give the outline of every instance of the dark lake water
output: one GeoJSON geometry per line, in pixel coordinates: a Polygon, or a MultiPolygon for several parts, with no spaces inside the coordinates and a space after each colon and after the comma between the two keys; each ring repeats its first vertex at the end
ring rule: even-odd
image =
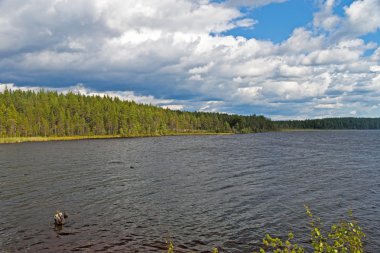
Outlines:
{"type": "Polygon", "coordinates": [[[166,239],[172,239],[178,252],[205,251],[217,246],[224,252],[251,252],[261,246],[260,241],[266,232],[282,237],[292,230],[301,244],[307,242],[309,238],[307,219],[303,205],[307,204],[328,224],[339,221],[351,209],[367,235],[365,248],[367,252],[380,253],[380,131],[313,131],[222,136],[194,136],[31,143],[0,145],[0,251],[45,252],[87,251],[126,252],[163,252],[166,239]],[[66,211],[70,215],[66,224],[60,231],[53,226],[53,215],[57,209],[66,211]]]}

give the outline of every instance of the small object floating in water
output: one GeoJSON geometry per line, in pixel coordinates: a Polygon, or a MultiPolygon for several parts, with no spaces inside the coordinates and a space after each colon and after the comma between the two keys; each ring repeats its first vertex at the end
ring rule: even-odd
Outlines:
{"type": "Polygon", "coordinates": [[[57,210],[55,215],[54,216],[54,221],[55,225],[59,225],[60,226],[64,224],[65,224],[65,219],[69,216],[64,212],[62,212],[57,210]]]}
{"type": "Polygon", "coordinates": [[[135,166],[130,166],[131,169],[135,168],[133,167],[135,166]]]}

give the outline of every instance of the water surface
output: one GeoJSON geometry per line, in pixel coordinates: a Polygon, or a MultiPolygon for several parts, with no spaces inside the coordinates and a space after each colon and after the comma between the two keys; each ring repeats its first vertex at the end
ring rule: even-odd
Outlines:
{"type": "Polygon", "coordinates": [[[271,133],[223,136],[191,136],[34,143],[0,145],[0,250],[29,252],[89,251],[162,252],[165,248],[165,239],[172,239],[180,252],[206,251],[217,245],[223,252],[251,252],[259,247],[261,239],[268,232],[282,237],[292,230],[301,243],[309,242],[306,214],[302,205],[307,204],[328,224],[339,221],[350,208],[368,236],[366,240],[366,252],[380,252],[380,131],[313,131],[305,132],[271,133]],[[69,213],[68,223],[60,230],[54,227],[52,217],[56,209],[65,210],[69,213]]]}

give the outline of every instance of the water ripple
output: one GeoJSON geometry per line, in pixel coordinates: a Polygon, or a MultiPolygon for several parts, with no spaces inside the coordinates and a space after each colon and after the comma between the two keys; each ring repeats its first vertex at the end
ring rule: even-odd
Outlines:
{"type": "Polygon", "coordinates": [[[216,245],[223,252],[251,252],[260,246],[261,237],[266,233],[282,236],[292,230],[303,245],[309,242],[307,219],[302,206],[306,203],[328,224],[338,221],[350,208],[368,235],[366,242],[366,252],[380,252],[380,230],[380,175],[378,165],[380,161],[380,131],[324,131],[318,132],[270,133],[251,135],[216,136],[195,136],[77,141],[72,142],[30,143],[0,146],[0,250],[42,252],[60,251],[121,252],[163,252],[166,248],[165,240],[172,239],[175,243],[177,252],[207,252],[216,245]],[[56,209],[68,211],[68,223],[59,230],[54,228],[52,217],[56,209]]]}

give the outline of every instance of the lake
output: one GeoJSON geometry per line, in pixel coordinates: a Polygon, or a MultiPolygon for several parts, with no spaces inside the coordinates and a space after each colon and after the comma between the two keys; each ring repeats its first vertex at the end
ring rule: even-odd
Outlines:
{"type": "Polygon", "coordinates": [[[293,230],[296,240],[302,244],[309,241],[308,219],[304,207],[305,203],[328,225],[345,217],[350,209],[367,235],[365,248],[367,252],[380,253],[380,131],[326,131],[280,132],[240,135],[208,136],[180,136],[164,137],[11,144],[0,145],[0,251],[45,252],[74,251],[87,251],[162,252],[165,248],[165,239],[173,240],[177,252],[210,251],[215,245],[223,252],[250,252],[257,250],[265,233],[282,236],[293,230]],[[61,229],[54,228],[53,217],[55,210],[65,210],[68,214],[67,224],[61,229]]]}

